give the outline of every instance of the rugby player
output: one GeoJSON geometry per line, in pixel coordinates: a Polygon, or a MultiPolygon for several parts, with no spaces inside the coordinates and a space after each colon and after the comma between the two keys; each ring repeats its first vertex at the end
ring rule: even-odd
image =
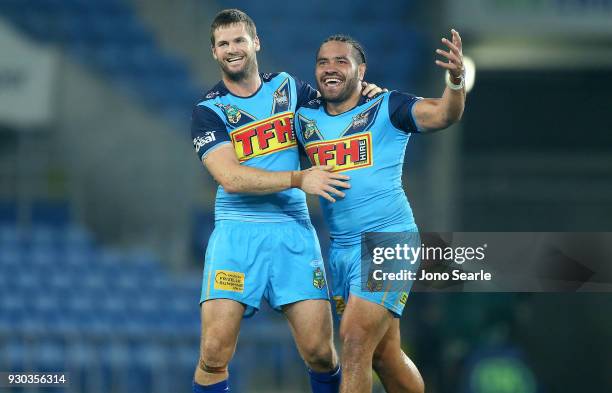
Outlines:
{"type": "MultiPolygon", "coordinates": [[[[331,203],[345,194],[339,188],[348,188],[348,176],[331,172],[329,165],[300,171],[297,144],[293,130],[293,117],[297,107],[317,97],[317,91],[286,73],[259,74],[256,53],[261,46],[253,20],[240,10],[232,9],[220,12],[211,24],[211,47],[213,56],[220,66],[222,79],[193,109],[192,134],[194,146],[200,160],[219,184],[215,206],[215,227],[206,251],[201,299],[201,315],[202,323],[200,356],[193,383],[193,392],[228,392],[228,364],[234,353],[242,317],[258,310],[263,297],[273,307],[286,315],[298,349],[308,367],[312,391],[316,393],[338,392],[340,371],[332,339],[331,313],[324,267],[317,236],[310,222],[304,192],[321,196],[331,203]]],[[[382,91],[376,85],[368,85],[363,90],[364,94],[374,95],[382,91]]]]}
{"type": "Polygon", "coordinates": [[[350,170],[351,186],[344,197],[333,204],[321,198],[322,211],[329,227],[332,240],[329,261],[333,282],[332,294],[342,315],[340,329],[343,377],[340,390],[344,393],[370,393],[372,389],[371,368],[375,369],[388,393],[424,392],[424,384],[418,369],[401,349],[399,321],[412,284],[408,281],[401,291],[378,291],[362,285],[361,258],[361,241],[363,232],[391,232],[403,234],[409,243],[417,229],[410,206],[402,187],[401,179],[405,148],[411,133],[421,133],[443,129],[460,120],[465,103],[464,74],[461,39],[458,32],[452,30],[452,40],[442,39],[448,50],[436,50],[446,61],[436,60],[436,64],[447,71],[447,86],[441,98],[419,98],[413,95],[392,91],[370,100],[361,96],[359,83],[364,77],[366,70],[366,57],[362,46],[352,38],[342,35],[331,36],[322,43],[316,57],[315,75],[321,97],[310,102],[297,111],[296,134],[313,165],[333,165],[336,173],[345,173],[350,170]]]}

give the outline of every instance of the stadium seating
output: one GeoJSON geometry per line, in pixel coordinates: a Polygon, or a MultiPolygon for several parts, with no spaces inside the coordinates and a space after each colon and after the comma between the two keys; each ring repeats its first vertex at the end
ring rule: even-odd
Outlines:
{"type": "Polygon", "coordinates": [[[0,14],[10,21],[18,28],[34,40],[59,46],[83,64],[93,69],[121,89],[143,103],[153,111],[167,115],[170,120],[188,121],[192,105],[196,101],[200,94],[185,64],[177,58],[163,51],[157,44],[151,31],[143,24],[130,4],[121,0],[0,0],[0,14]]]}
{"type": "MultiPolygon", "coordinates": [[[[54,204],[63,207],[53,214],[38,214],[30,227],[20,227],[13,221],[0,221],[0,349],[0,369],[20,371],[27,370],[55,371],[69,370],[75,391],[97,392],[174,391],[179,385],[181,391],[188,391],[199,348],[199,318],[198,303],[201,281],[200,274],[173,276],[149,251],[137,249],[123,250],[100,245],[86,228],[73,222],[68,205],[54,204]]],[[[282,370],[288,358],[295,362],[297,355],[285,323],[265,313],[258,316],[256,324],[245,320],[241,336],[241,348],[232,364],[233,376],[242,378],[233,382],[233,391],[244,391],[248,386],[248,379],[259,376],[249,365],[259,361],[275,364],[282,370]]],[[[284,378],[289,374],[278,371],[284,378]]]]}
{"type": "Polygon", "coordinates": [[[263,44],[264,56],[270,56],[274,64],[306,81],[314,82],[315,52],[323,39],[332,34],[349,34],[362,43],[370,60],[366,80],[397,90],[412,91],[426,63],[423,59],[429,59],[433,54],[424,47],[425,38],[408,24],[408,18],[413,10],[413,2],[401,1],[386,2],[375,8],[370,0],[343,0],[334,2],[333,7],[339,12],[329,12],[330,2],[322,0],[315,0],[307,2],[293,2],[289,8],[285,2],[278,0],[267,1],[265,7],[247,0],[235,1],[224,0],[219,2],[223,7],[243,9],[256,21],[258,32],[263,44]],[[266,51],[266,47],[274,49],[266,51]]]}

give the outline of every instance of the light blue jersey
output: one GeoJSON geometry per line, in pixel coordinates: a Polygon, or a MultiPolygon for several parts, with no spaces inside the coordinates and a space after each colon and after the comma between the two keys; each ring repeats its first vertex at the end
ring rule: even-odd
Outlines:
{"type": "Polygon", "coordinates": [[[307,154],[312,165],[334,165],[334,171],[346,172],[350,177],[351,188],[344,191],[346,196],[332,203],[320,197],[322,210],[334,242],[345,245],[359,244],[363,232],[383,231],[385,227],[403,225],[408,231],[415,227],[412,211],[403,189],[401,180],[405,149],[411,133],[418,131],[412,115],[412,108],[418,97],[393,91],[371,99],[361,98],[359,104],[351,110],[338,115],[327,115],[323,100],[315,99],[297,112],[296,133],[307,154]]]}
{"type": "MultiPolygon", "coordinates": [[[[284,305],[305,300],[329,298],[326,276],[318,240],[309,218],[304,192],[294,188],[268,195],[229,194],[219,185],[215,205],[215,228],[207,246],[200,302],[216,299],[231,299],[246,305],[246,316],[259,309],[263,298],[275,309],[280,311],[284,305]]],[[[261,75],[262,83],[260,89],[250,97],[245,98],[232,95],[222,82],[207,93],[194,109],[192,123],[192,135],[194,146],[200,161],[220,146],[231,143],[240,164],[270,171],[291,171],[300,169],[298,150],[293,127],[295,109],[316,97],[316,91],[285,73],[261,75]]]]}
{"type": "MultiPolygon", "coordinates": [[[[285,72],[261,75],[262,83],[258,91],[249,97],[234,96],[221,81],[204,96],[203,100],[197,104],[193,112],[192,127],[193,144],[200,160],[220,146],[231,143],[241,164],[269,171],[286,171],[299,170],[299,159],[297,145],[293,130],[293,119],[296,108],[316,97],[317,93],[307,84],[301,83],[285,72]]],[[[228,194],[220,185],[216,195],[215,214],[216,220],[227,219],[244,221],[277,222],[292,220],[309,220],[305,195],[300,189],[289,189],[278,193],[266,195],[228,194]]]]}
{"type": "MultiPolygon", "coordinates": [[[[320,202],[332,239],[329,260],[333,281],[332,295],[336,305],[336,311],[341,314],[350,296],[356,296],[386,308],[396,317],[401,316],[413,282],[406,282],[397,290],[386,288],[380,291],[365,287],[363,283],[368,281],[369,271],[362,271],[362,259],[365,255],[361,244],[363,232],[399,232],[397,239],[414,246],[417,238],[412,232],[417,231],[411,208],[403,189],[401,180],[405,149],[411,133],[419,131],[411,111],[418,97],[391,91],[370,100],[362,97],[357,106],[351,110],[338,115],[326,114],[324,101],[316,99],[297,111],[296,134],[313,165],[334,165],[334,171],[343,172],[350,176],[351,188],[344,191],[346,196],[332,203],[320,197],[320,202]]],[[[415,272],[419,264],[413,264],[408,268],[415,272]]]]}

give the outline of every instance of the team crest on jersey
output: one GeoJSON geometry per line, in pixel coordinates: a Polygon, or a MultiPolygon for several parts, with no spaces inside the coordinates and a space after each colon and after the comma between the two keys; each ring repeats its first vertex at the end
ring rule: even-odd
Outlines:
{"type": "Polygon", "coordinates": [[[377,100],[366,109],[353,117],[351,122],[343,132],[342,135],[349,135],[359,133],[366,131],[370,129],[375,120],[382,103],[382,98],[377,100]]]}
{"type": "Polygon", "coordinates": [[[234,105],[216,103],[215,105],[223,110],[227,118],[230,123],[235,124],[239,122],[241,118],[241,111],[234,105]]]}
{"type": "Polygon", "coordinates": [[[311,138],[314,133],[320,133],[316,124],[316,121],[312,120],[305,123],[304,128],[303,134],[305,139],[307,139],[311,138]]]}
{"type": "Polygon", "coordinates": [[[319,129],[315,120],[309,119],[300,114],[299,115],[298,119],[300,126],[302,135],[305,143],[310,142],[314,140],[319,140],[323,139],[319,129]]]}
{"type": "Polygon", "coordinates": [[[337,139],[324,141],[307,143],[305,147],[306,152],[312,165],[331,165],[334,167],[332,171],[343,171],[366,167],[373,165],[372,141],[371,132],[367,133],[352,135],[337,139]]]}
{"type": "Polygon", "coordinates": [[[354,128],[362,127],[368,124],[369,112],[365,112],[357,115],[353,117],[352,126],[354,128]]]}
{"type": "Polygon", "coordinates": [[[276,113],[285,112],[289,110],[290,102],[289,80],[287,77],[281,84],[273,93],[273,101],[272,114],[276,113]]]}
{"type": "Polygon", "coordinates": [[[250,123],[240,127],[231,132],[230,136],[237,156],[241,163],[252,158],[269,154],[278,151],[291,148],[297,145],[293,131],[293,112],[285,112],[260,121],[250,123]]]}
{"type": "Polygon", "coordinates": [[[287,92],[285,91],[275,91],[273,94],[276,105],[288,105],[288,101],[287,92]]]}

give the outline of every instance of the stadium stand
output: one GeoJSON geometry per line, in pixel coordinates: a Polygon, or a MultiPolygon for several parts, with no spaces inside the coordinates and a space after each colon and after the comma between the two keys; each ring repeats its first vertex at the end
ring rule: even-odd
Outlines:
{"type": "MultiPolygon", "coordinates": [[[[87,229],[69,220],[61,225],[47,217],[36,219],[27,230],[5,220],[0,223],[0,348],[0,369],[11,371],[35,370],[54,371],[69,371],[73,386],[64,391],[110,392],[147,391],[153,392],[188,391],[198,349],[199,319],[197,303],[200,289],[200,275],[171,275],[155,257],[145,250],[122,251],[99,244],[87,229]],[[175,391],[178,382],[185,386],[175,391]]],[[[243,384],[235,384],[235,391],[241,391],[257,375],[256,371],[242,366],[262,358],[282,368],[288,357],[297,357],[285,325],[266,317],[265,313],[257,317],[257,324],[246,323],[241,338],[245,346],[232,365],[243,384]]],[[[278,378],[287,377],[286,373],[278,370],[278,378]]]]}
{"type": "Polygon", "coordinates": [[[288,7],[285,2],[278,0],[267,1],[265,7],[246,0],[238,1],[220,1],[221,6],[240,8],[249,14],[256,22],[264,56],[275,56],[271,60],[282,68],[309,82],[313,82],[315,52],[322,40],[332,34],[349,34],[361,42],[364,46],[369,59],[376,66],[369,69],[367,79],[381,86],[408,91],[414,90],[425,64],[424,60],[431,57],[425,46],[425,37],[406,22],[414,10],[414,2],[385,2],[384,6],[372,7],[371,1],[361,0],[354,1],[342,0],[335,2],[333,8],[341,11],[334,13],[329,12],[330,3],[322,0],[295,3],[288,7]],[[278,56],[290,53],[290,56],[278,56]],[[267,47],[275,50],[266,51],[267,47]]]}
{"type": "Polygon", "coordinates": [[[58,45],[82,63],[97,71],[117,88],[143,101],[150,109],[163,114],[174,120],[188,118],[193,102],[197,99],[199,92],[185,64],[179,59],[163,51],[157,44],[153,33],[141,22],[130,3],[120,0],[105,0],[93,2],[86,0],[3,0],[0,3],[0,14],[33,39],[40,42],[58,45]]]}

